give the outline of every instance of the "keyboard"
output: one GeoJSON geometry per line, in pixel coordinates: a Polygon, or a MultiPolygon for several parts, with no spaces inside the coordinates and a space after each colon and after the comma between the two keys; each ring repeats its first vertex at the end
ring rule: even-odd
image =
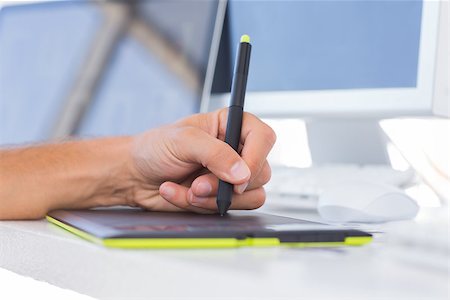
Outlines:
{"type": "Polygon", "coordinates": [[[343,164],[329,165],[307,168],[284,167],[276,166],[272,168],[272,176],[271,180],[265,187],[267,193],[274,194],[281,196],[292,196],[304,198],[313,198],[318,196],[328,184],[334,183],[338,180],[361,180],[378,183],[383,183],[399,187],[403,187],[407,186],[415,181],[415,172],[411,169],[404,171],[395,170],[388,166],[382,165],[366,165],[362,166],[358,165],[343,164]]]}

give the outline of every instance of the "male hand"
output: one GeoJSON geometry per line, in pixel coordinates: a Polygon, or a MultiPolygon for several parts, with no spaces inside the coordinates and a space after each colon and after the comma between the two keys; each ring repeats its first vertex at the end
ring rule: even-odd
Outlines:
{"type": "Polygon", "coordinates": [[[132,149],[132,164],[131,168],[135,184],[133,188],[133,197],[129,198],[128,204],[155,211],[191,211],[201,213],[212,213],[217,211],[216,198],[219,179],[235,185],[231,209],[254,209],[260,207],[265,202],[265,193],[262,186],[268,182],[271,175],[271,171],[266,159],[276,140],[276,135],[272,129],[252,114],[244,113],[239,151],[240,155],[233,150],[224,140],[226,129],[228,108],[211,113],[194,115],[171,125],[152,130],[135,137],[132,149]]]}

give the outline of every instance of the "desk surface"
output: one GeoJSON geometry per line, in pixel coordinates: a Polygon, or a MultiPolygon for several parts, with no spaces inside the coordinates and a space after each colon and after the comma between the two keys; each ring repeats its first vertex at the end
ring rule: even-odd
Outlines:
{"type": "MultiPolygon", "coordinates": [[[[398,260],[390,254],[389,245],[383,242],[384,235],[377,235],[373,243],[366,247],[321,249],[269,248],[246,248],[219,250],[132,250],[108,249],[85,241],[41,219],[40,221],[14,221],[0,222],[0,267],[66,288],[101,299],[120,299],[150,296],[154,299],[218,298],[269,299],[449,299],[449,275],[430,271],[398,260]],[[217,287],[222,282],[222,288],[217,287]]],[[[273,199],[269,198],[268,205],[264,208],[264,212],[293,216],[311,220],[319,219],[314,210],[284,211],[279,206],[277,211],[270,203],[273,199]]]]}

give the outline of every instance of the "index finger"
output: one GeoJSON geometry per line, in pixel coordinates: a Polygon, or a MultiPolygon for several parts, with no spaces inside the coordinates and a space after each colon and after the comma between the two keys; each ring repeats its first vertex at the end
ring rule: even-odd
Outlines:
{"type": "MultiPolygon", "coordinates": [[[[252,181],[260,172],[265,163],[267,157],[276,141],[276,135],[273,129],[253,114],[245,112],[243,117],[240,142],[243,146],[240,154],[242,158],[247,164],[250,169],[251,173],[250,181],[252,181]]],[[[227,109],[219,110],[219,120],[218,137],[222,139],[224,138],[226,131],[228,111],[227,109]]]]}
{"type": "MultiPolygon", "coordinates": [[[[243,117],[240,142],[243,146],[240,155],[247,164],[250,169],[251,173],[250,181],[254,179],[260,172],[264,164],[269,153],[276,141],[276,135],[272,128],[257,117],[249,112],[244,112],[243,117]]],[[[206,114],[200,114],[192,116],[181,121],[182,123],[199,128],[211,135],[224,141],[226,132],[228,113],[227,107],[214,112],[206,114]]]]}

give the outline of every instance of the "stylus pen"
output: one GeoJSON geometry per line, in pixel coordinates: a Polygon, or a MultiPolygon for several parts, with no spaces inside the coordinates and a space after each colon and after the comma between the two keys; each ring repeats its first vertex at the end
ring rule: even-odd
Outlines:
{"type": "MultiPolygon", "coordinates": [[[[228,111],[228,117],[225,138],[225,142],[229,144],[237,153],[240,140],[243,114],[243,109],[246,89],[249,66],[251,50],[250,37],[244,34],[241,38],[237,54],[234,71],[232,83],[230,105],[228,111]]],[[[231,205],[233,192],[233,184],[219,180],[217,199],[217,204],[218,210],[221,216],[225,214],[231,205]]]]}

